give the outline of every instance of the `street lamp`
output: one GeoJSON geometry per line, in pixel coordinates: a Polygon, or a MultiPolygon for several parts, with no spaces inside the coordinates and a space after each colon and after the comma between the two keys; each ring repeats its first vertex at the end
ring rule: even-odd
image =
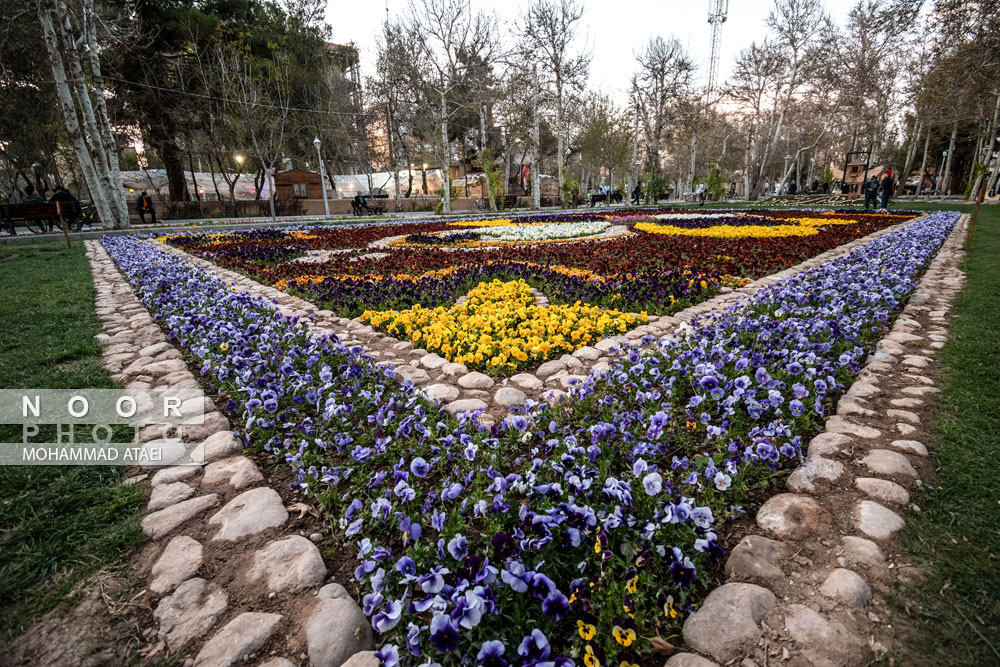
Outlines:
{"type": "Polygon", "coordinates": [[[237,154],[233,157],[237,163],[237,164],[242,166],[243,163],[245,158],[242,154],[237,154]]]}
{"type": "Polygon", "coordinates": [[[325,174],[324,167],[321,155],[321,141],[317,136],[313,142],[316,149],[319,162],[321,181],[321,187],[323,198],[326,217],[330,217],[330,213],[329,204],[326,189],[325,174]]]}

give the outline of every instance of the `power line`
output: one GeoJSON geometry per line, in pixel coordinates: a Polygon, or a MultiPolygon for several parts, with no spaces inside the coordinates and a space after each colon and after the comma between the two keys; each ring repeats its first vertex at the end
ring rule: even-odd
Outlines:
{"type": "MultiPolygon", "coordinates": [[[[150,83],[132,81],[105,74],[103,78],[127,85],[137,86],[168,93],[213,100],[233,104],[241,104],[238,100],[184,90],[168,88],[150,83]]],[[[286,108],[268,104],[256,104],[257,107],[284,111],[314,113],[338,116],[374,116],[379,114],[373,112],[358,111],[354,112],[334,111],[293,107],[286,108]]],[[[43,83],[57,83],[53,80],[48,80],[43,83]]],[[[79,80],[67,78],[67,81],[75,82],[79,80]]]]}

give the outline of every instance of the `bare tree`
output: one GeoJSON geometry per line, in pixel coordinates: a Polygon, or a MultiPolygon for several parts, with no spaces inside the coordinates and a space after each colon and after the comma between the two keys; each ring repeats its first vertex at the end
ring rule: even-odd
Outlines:
{"type": "Polygon", "coordinates": [[[632,95],[645,139],[646,153],[646,167],[652,178],[660,177],[662,169],[661,144],[672,119],[671,111],[679,100],[685,99],[690,95],[694,68],[679,41],[672,36],[668,41],[659,36],[651,39],[640,53],[635,55],[640,69],[632,78],[632,95]]]}
{"type": "Polygon", "coordinates": [[[564,192],[565,100],[567,89],[573,87],[584,88],[591,58],[590,53],[585,50],[574,54],[574,47],[584,6],[577,0],[534,0],[523,15],[521,29],[528,46],[535,51],[536,58],[543,67],[546,75],[551,77],[555,92],[558,190],[559,202],[563,203],[564,192]]]}

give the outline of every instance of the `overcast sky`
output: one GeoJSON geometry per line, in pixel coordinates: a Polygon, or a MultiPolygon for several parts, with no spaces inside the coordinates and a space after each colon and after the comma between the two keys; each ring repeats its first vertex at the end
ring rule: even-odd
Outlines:
{"type": "MultiPolygon", "coordinates": [[[[687,49],[697,66],[699,81],[702,85],[707,76],[711,26],[707,22],[710,0],[584,0],[585,9],[580,44],[585,39],[593,55],[591,70],[593,88],[616,93],[615,97],[625,102],[629,77],[635,68],[634,54],[654,35],[675,35],[687,49]]],[[[376,36],[386,16],[386,5],[393,20],[405,11],[409,0],[329,0],[326,19],[331,26],[333,40],[339,43],[355,42],[360,51],[363,76],[372,74],[376,36]]],[[[760,40],[766,32],[765,20],[773,0],[731,0],[727,20],[723,25],[719,81],[724,81],[729,75],[738,52],[755,40],[760,40]]],[[[474,8],[495,12],[502,26],[502,34],[512,34],[515,22],[529,0],[471,0],[474,8]]],[[[850,0],[826,0],[828,10],[840,5],[850,6],[850,0]]]]}

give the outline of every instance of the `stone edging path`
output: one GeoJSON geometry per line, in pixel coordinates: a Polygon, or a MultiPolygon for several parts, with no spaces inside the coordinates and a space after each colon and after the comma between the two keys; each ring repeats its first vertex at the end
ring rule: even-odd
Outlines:
{"type": "Polygon", "coordinates": [[[935,355],[947,342],[948,313],[966,278],[957,267],[964,254],[962,244],[969,216],[963,215],[930,265],[889,333],[881,340],[856,381],[839,401],[836,414],[828,419],[824,431],[809,441],[807,461],[787,479],[788,492],[772,496],[757,512],[755,533],[744,538],[732,551],[724,568],[729,582],[711,591],[699,610],[687,619],[682,630],[686,646],[714,659],[691,653],[673,655],[666,667],[762,666],[773,660],[789,666],[849,667],[866,665],[889,650],[892,640],[891,615],[879,592],[891,589],[893,582],[904,577],[899,566],[909,558],[894,536],[905,526],[905,510],[920,511],[910,500],[910,489],[934,469],[922,440],[929,441],[926,419],[927,401],[937,393],[935,355]]]}
{"type": "Polygon", "coordinates": [[[453,363],[441,356],[385,334],[355,318],[342,318],[305,300],[267,285],[157,240],[148,241],[194,265],[214,273],[232,285],[273,302],[285,316],[299,316],[320,334],[336,334],[346,346],[359,346],[378,362],[392,367],[400,380],[409,380],[421,389],[428,398],[442,402],[450,413],[484,411],[479,417],[480,424],[488,427],[507,416],[511,407],[523,406],[526,400],[557,402],[563,399],[570,388],[586,379],[593,372],[602,372],[608,368],[623,344],[640,346],[652,344],[661,337],[675,333],[683,323],[721,311],[760,289],[839,257],[845,256],[858,247],[915,222],[915,218],[891,226],[824,252],[787,269],[754,281],[738,289],[723,288],[721,294],[668,316],[650,316],[647,324],[635,328],[619,336],[611,336],[542,364],[531,373],[523,372],[499,380],[481,372],[471,371],[463,364],[453,363]]]}
{"type": "MultiPolygon", "coordinates": [[[[316,667],[373,667],[371,626],[349,593],[340,584],[331,582],[320,551],[310,538],[294,532],[281,496],[267,484],[256,464],[245,456],[226,419],[207,397],[204,424],[182,427],[176,432],[164,433],[157,427],[139,431],[140,442],[162,437],[180,437],[203,455],[204,465],[183,465],[147,471],[128,480],[148,487],[150,512],[141,521],[142,531],[153,542],[143,547],[139,568],[148,585],[140,595],[152,609],[157,645],[147,656],[163,651],[186,657],[185,667],[229,667],[251,661],[264,667],[295,667],[306,660],[316,667]]],[[[104,346],[102,362],[125,388],[198,389],[199,384],[176,349],[135,296],[99,241],[85,242],[96,291],[96,310],[105,332],[96,336],[104,346]]]]}

